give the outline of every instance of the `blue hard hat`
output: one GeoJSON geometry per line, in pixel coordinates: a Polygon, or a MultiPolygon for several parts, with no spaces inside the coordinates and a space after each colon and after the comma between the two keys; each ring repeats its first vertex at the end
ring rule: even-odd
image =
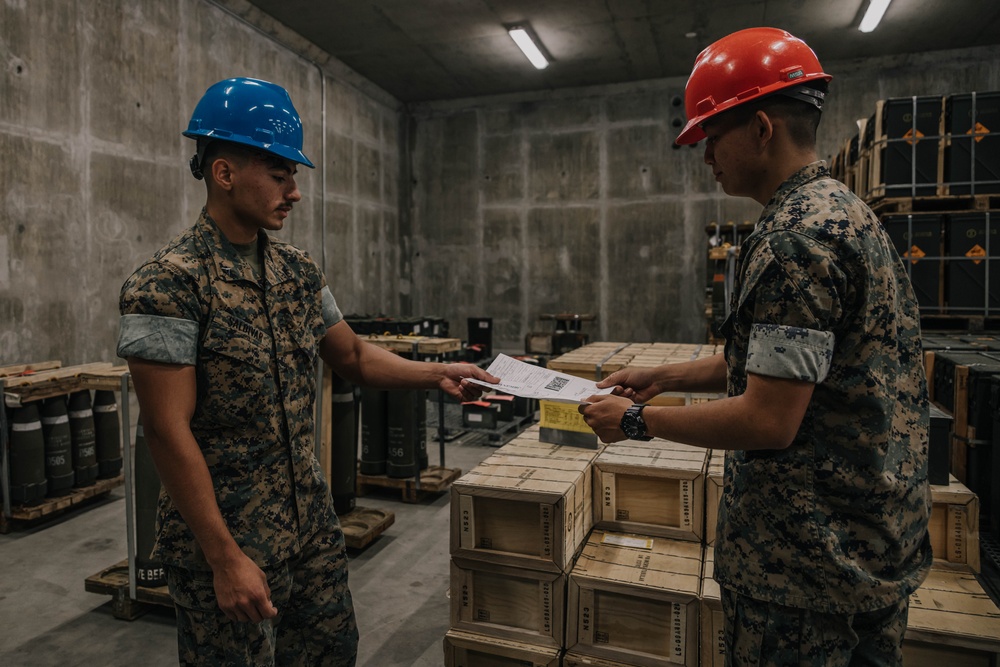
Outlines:
{"type": "Polygon", "coordinates": [[[303,135],[301,120],[286,90],[276,84],[256,79],[239,77],[223,80],[209,87],[195,108],[184,136],[193,139],[218,139],[256,148],[314,169],[313,163],[302,153],[303,135]]]}

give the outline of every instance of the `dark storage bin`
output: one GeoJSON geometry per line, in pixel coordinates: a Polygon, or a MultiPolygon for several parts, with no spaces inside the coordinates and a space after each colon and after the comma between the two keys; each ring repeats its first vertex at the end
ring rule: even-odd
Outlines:
{"type": "Polygon", "coordinates": [[[947,486],[949,482],[951,454],[951,443],[953,418],[931,404],[930,411],[930,426],[928,464],[928,480],[930,484],[947,486]]]}
{"type": "Polygon", "coordinates": [[[1000,228],[1000,215],[988,212],[971,212],[950,215],[946,227],[946,253],[947,257],[946,278],[949,312],[985,314],[987,310],[1000,309],[1000,228]]]}
{"type": "Polygon", "coordinates": [[[484,400],[482,401],[474,401],[462,403],[462,407],[463,425],[468,428],[493,430],[497,428],[498,422],[500,415],[500,406],[484,400]]]}
{"type": "Polygon", "coordinates": [[[954,94],[945,99],[945,123],[949,139],[945,154],[945,168],[944,179],[948,186],[948,194],[979,194],[1000,193],[1000,92],[954,94]]]}
{"type": "MultiPolygon", "coordinates": [[[[991,457],[990,468],[987,487],[994,487],[1000,483],[1000,455],[995,454],[1000,451],[1000,376],[994,378],[991,387],[993,426],[992,448],[994,453],[991,457]]],[[[980,523],[985,527],[995,536],[1000,536],[1000,490],[990,494],[989,500],[981,503],[981,514],[985,512],[988,516],[988,520],[980,523]]]]}
{"type": "Polygon", "coordinates": [[[933,196],[937,194],[938,171],[938,153],[940,142],[940,121],[942,110],[942,97],[909,97],[888,99],[881,102],[881,136],[876,136],[874,149],[880,153],[880,168],[876,175],[883,187],[875,189],[874,194],[889,197],[933,196]]]}
{"type": "Polygon", "coordinates": [[[499,413],[498,417],[500,421],[512,421],[514,418],[514,397],[507,395],[489,395],[482,398],[487,402],[499,407],[499,413]]]}
{"type": "MultiPolygon", "coordinates": [[[[950,413],[955,414],[955,376],[957,366],[969,366],[968,393],[970,402],[977,406],[988,405],[988,398],[984,399],[983,394],[989,391],[982,382],[991,375],[1000,373],[1000,356],[977,352],[953,351],[944,351],[935,353],[934,366],[933,395],[935,401],[950,413]]],[[[991,432],[993,427],[985,427],[981,417],[974,416],[970,408],[969,425],[984,428],[991,432]]]]}
{"type": "Polygon", "coordinates": [[[940,311],[942,305],[943,279],[942,262],[939,258],[944,254],[943,231],[943,217],[939,214],[915,214],[911,215],[888,215],[883,218],[883,224],[897,252],[904,262],[920,307],[929,309],[935,312],[940,311]]]}
{"type": "Polygon", "coordinates": [[[469,317],[467,320],[468,336],[467,340],[470,347],[475,346],[479,354],[479,359],[488,358],[493,357],[492,346],[493,322],[492,318],[484,317],[469,317]]]}

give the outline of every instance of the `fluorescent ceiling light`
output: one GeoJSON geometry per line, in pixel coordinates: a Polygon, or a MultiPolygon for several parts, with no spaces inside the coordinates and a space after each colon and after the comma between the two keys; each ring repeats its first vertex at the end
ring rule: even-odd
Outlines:
{"type": "Polygon", "coordinates": [[[891,0],[869,0],[869,6],[859,26],[860,31],[866,33],[872,32],[878,25],[882,18],[891,0]]]}
{"type": "Polygon", "coordinates": [[[511,37],[529,60],[536,68],[543,69],[547,67],[549,62],[533,39],[528,29],[523,26],[513,26],[507,29],[511,37]]]}

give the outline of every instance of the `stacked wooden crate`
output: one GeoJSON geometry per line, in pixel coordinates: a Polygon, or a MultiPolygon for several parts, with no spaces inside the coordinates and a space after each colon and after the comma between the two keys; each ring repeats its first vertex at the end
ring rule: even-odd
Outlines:
{"type": "Polygon", "coordinates": [[[677,664],[693,667],[699,663],[699,601],[701,588],[704,523],[704,477],[708,452],[703,449],[655,439],[642,443],[627,441],[606,446],[594,461],[594,530],[569,577],[565,664],[591,664],[587,660],[605,660],[612,664],[658,667],[677,664]]]}
{"type": "Polygon", "coordinates": [[[599,451],[541,443],[536,425],[496,451],[452,486],[451,553],[451,630],[445,638],[446,665],[457,667],[464,664],[487,664],[486,655],[498,661],[518,652],[528,664],[546,665],[559,658],[564,644],[567,576],[593,525],[592,464],[599,451]],[[479,656],[479,661],[461,662],[471,652],[479,656]]]}

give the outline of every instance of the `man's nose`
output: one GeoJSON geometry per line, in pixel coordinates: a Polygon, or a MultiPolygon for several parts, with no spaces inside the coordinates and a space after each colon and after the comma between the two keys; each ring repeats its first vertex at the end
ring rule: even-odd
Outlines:
{"type": "Polygon", "coordinates": [[[300,191],[294,178],[291,178],[290,181],[291,186],[291,190],[286,196],[287,199],[293,202],[297,202],[301,200],[302,196],[300,191]]]}

